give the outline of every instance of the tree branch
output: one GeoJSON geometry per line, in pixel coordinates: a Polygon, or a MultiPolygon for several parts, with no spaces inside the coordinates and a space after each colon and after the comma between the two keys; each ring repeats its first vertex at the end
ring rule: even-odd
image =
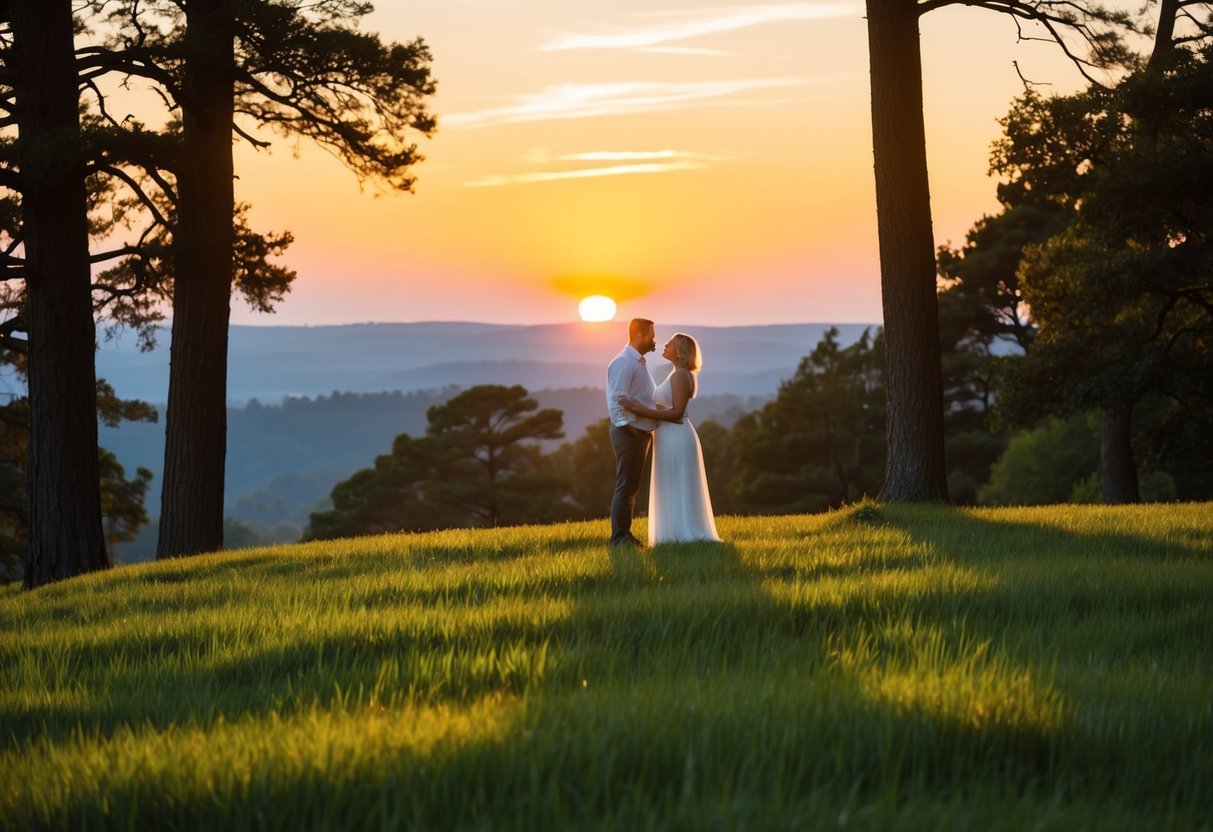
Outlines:
{"type": "Polygon", "coordinates": [[[272,143],[268,141],[255,138],[233,121],[233,129],[235,133],[252,145],[256,149],[261,149],[270,147],[272,143]]]}
{"type": "Polygon", "coordinates": [[[107,173],[125,182],[145,206],[159,224],[167,226],[168,223],[152,200],[132,176],[118,167],[103,165],[97,167],[96,171],[107,173]]]}
{"type": "Polygon", "coordinates": [[[82,77],[91,78],[97,75],[112,72],[143,78],[157,82],[175,94],[177,90],[177,80],[173,74],[156,63],[157,56],[145,48],[132,47],[119,51],[100,46],[89,46],[77,50],[77,72],[82,77]]]}
{"type": "Polygon", "coordinates": [[[1098,86],[1104,85],[1087,70],[1109,65],[1119,56],[1119,38],[1115,35],[1114,26],[1135,32],[1139,30],[1126,13],[1109,11],[1097,5],[1063,0],[924,0],[916,5],[920,16],[947,6],[957,5],[985,9],[1015,17],[1021,41],[1053,42],[1058,45],[1087,81],[1098,86]],[[1091,56],[1089,60],[1076,54],[1062,33],[1063,28],[1075,33],[1084,41],[1091,56]],[[1019,21],[1030,21],[1043,27],[1049,34],[1048,38],[1032,37],[1024,34],[1019,21]],[[1107,26],[1105,31],[1097,30],[1083,19],[1093,19],[1107,26]]]}

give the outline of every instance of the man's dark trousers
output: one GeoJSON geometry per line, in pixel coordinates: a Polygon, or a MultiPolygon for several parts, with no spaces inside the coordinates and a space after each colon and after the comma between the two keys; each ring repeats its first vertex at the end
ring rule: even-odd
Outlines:
{"type": "Polygon", "coordinates": [[[634,542],[631,527],[636,498],[640,488],[644,465],[652,439],[651,433],[631,426],[620,427],[612,425],[609,431],[609,438],[617,460],[617,481],[611,505],[612,544],[634,542]]]}

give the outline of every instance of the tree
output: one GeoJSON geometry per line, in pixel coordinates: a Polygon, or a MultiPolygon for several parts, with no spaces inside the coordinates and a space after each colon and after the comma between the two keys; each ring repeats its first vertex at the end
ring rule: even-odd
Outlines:
{"type": "MultiPolygon", "coordinates": [[[[29,399],[22,395],[0,408],[0,582],[21,579],[28,555],[30,506],[27,485],[27,469],[29,457],[29,399]]],[[[99,461],[101,513],[107,549],[112,561],[116,544],[133,540],[148,519],[144,505],[144,497],[152,475],[147,469],[138,468],[133,479],[127,480],[125,470],[113,454],[100,447],[99,461]]],[[[122,421],[156,421],[156,410],[142,402],[119,399],[107,383],[98,380],[96,399],[96,418],[112,428],[122,421]]],[[[18,377],[23,376],[24,356],[13,359],[12,367],[18,377]]]]}
{"type": "Polygon", "coordinates": [[[947,491],[936,284],[922,105],[922,81],[918,17],[947,5],[979,6],[1039,24],[1082,65],[1105,65],[1124,56],[1110,26],[1130,24],[1128,15],[1112,13],[1093,3],[1016,0],[867,0],[874,162],[886,351],[887,426],[888,457],[881,497],[888,500],[947,501],[947,491]],[[1088,46],[1090,61],[1071,51],[1063,35],[1069,30],[1088,46]],[[1103,28],[1092,28],[1088,20],[1108,24],[1103,28]]]}
{"type": "MultiPolygon", "coordinates": [[[[1059,503],[1087,503],[1104,502],[1100,481],[1100,420],[1095,413],[1076,413],[1064,418],[1048,417],[1031,429],[1018,434],[1011,439],[1005,451],[992,468],[989,482],[979,489],[978,501],[987,505],[1041,505],[1059,503]]],[[[1176,499],[1177,492],[1174,480],[1167,472],[1155,468],[1142,477],[1142,494],[1147,500],[1163,501],[1176,499]]]]}
{"type": "Polygon", "coordinates": [[[161,558],[221,547],[225,441],[227,299],[232,283],[231,244],[231,142],[233,134],[263,148],[271,143],[254,135],[258,127],[313,140],[325,147],[361,177],[378,179],[403,192],[412,190],[411,166],[421,158],[407,137],[413,130],[429,136],[435,126],[422,101],[435,90],[429,72],[429,50],[422,41],[388,45],[354,27],[371,6],[355,0],[164,0],[150,2],[123,0],[108,18],[120,33],[112,44],[85,50],[81,66],[125,72],[152,80],[163,97],[182,109],[183,133],[179,176],[177,260],[179,278],[174,288],[174,326],[159,553],[161,558]],[[230,222],[219,222],[225,210],[230,222]]]}
{"type": "Polygon", "coordinates": [[[534,440],[562,438],[563,413],[554,409],[538,410],[538,405],[522,386],[478,385],[429,410],[427,436],[434,440],[441,453],[440,475],[427,485],[426,501],[453,509],[461,509],[474,525],[498,526],[531,520],[554,519],[564,513],[557,509],[563,492],[558,480],[543,470],[534,440]]]}
{"type": "MultiPolygon", "coordinates": [[[[558,478],[566,485],[570,516],[582,519],[606,516],[615,486],[615,460],[609,437],[610,420],[602,419],[587,426],[584,434],[573,442],[564,443],[550,455],[550,463],[558,478]]],[[[647,506],[647,478],[643,478],[642,493],[638,498],[638,504],[647,506]]]]}
{"type": "Polygon", "coordinates": [[[391,453],[377,457],[373,467],[359,471],[333,488],[331,510],[313,513],[304,539],[318,539],[398,531],[415,531],[464,526],[492,526],[567,519],[576,512],[565,502],[567,488],[550,461],[543,458],[535,441],[562,438],[563,413],[554,409],[541,409],[522,386],[483,385],[472,387],[444,403],[429,408],[426,436],[414,438],[402,433],[395,439],[391,453]]]}
{"type": "Polygon", "coordinates": [[[94,362],[95,335],[92,314],[85,180],[86,156],[81,139],[71,4],[65,0],[36,3],[7,3],[2,9],[12,20],[8,83],[19,136],[13,151],[17,169],[5,168],[5,183],[22,194],[21,242],[25,254],[21,270],[27,294],[25,327],[29,335],[28,376],[30,410],[29,501],[29,547],[23,582],[26,589],[110,566],[102,528],[94,362]]]}
{"type": "Polygon", "coordinates": [[[755,413],[746,414],[734,425],[730,438],[732,453],[731,501],[736,510],[751,513],[791,513],[823,510],[871,494],[879,486],[880,466],[885,451],[882,431],[884,395],[882,372],[884,346],[882,336],[866,333],[854,344],[843,349],[838,343],[838,330],[830,328],[811,354],[802,360],[794,376],[782,384],[775,399],[755,413]]]}
{"type": "Polygon", "coordinates": [[[1086,414],[1075,414],[1064,420],[1054,418],[1046,419],[1036,427],[1015,436],[991,470],[990,480],[978,490],[978,502],[989,505],[1041,505],[1073,501],[1075,496],[1098,467],[1098,420],[1086,414]]]}
{"type": "Polygon", "coordinates": [[[1176,418],[1165,420],[1169,431],[1209,406],[1212,391],[1207,380],[1213,324],[1213,292],[1208,279],[1213,261],[1205,230],[1213,223],[1207,184],[1213,176],[1213,121],[1208,103],[1213,98],[1208,46],[1197,52],[1176,49],[1164,63],[1152,61],[1112,90],[1093,88],[1079,95],[1045,99],[1030,94],[1017,102],[1006,122],[1007,136],[999,145],[1000,164],[1018,186],[1066,207],[1065,228],[1023,248],[1018,277],[1039,333],[1025,357],[1009,362],[1000,387],[999,411],[1016,422],[1029,423],[1044,414],[1060,415],[1093,408],[1101,411],[1101,473],[1104,496],[1111,502],[1137,502],[1139,461],[1133,449],[1135,413],[1148,397],[1173,409],[1176,418]]]}
{"type": "Polygon", "coordinates": [[[425,484],[440,474],[437,451],[433,441],[426,438],[414,439],[403,433],[394,440],[391,453],[376,457],[373,467],[361,470],[336,485],[331,492],[332,509],[312,513],[303,540],[328,539],[360,535],[407,531],[424,531],[459,525],[457,518],[448,516],[425,500],[425,484]]]}
{"type": "Polygon", "coordinates": [[[696,425],[701,443],[704,460],[704,466],[709,487],[713,510],[716,515],[730,514],[734,513],[731,485],[735,475],[735,452],[732,440],[731,430],[718,422],[710,419],[696,425]]]}
{"type": "MultiPolygon", "coordinates": [[[[91,263],[118,262],[93,278],[90,302],[99,317],[104,316],[112,328],[134,326],[147,349],[154,343],[155,325],[164,317],[158,304],[174,290],[173,267],[165,252],[171,248],[177,213],[176,173],[181,154],[174,149],[177,139],[172,126],[161,134],[152,134],[135,120],[116,121],[110,116],[96,79],[115,67],[96,62],[97,48],[87,47],[76,50],[76,83],[93,96],[90,103],[81,98],[77,155],[85,178],[88,234],[95,240],[104,240],[149,218],[136,242],[92,254],[91,263]]],[[[0,289],[0,310],[8,315],[0,323],[0,360],[15,367],[18,378],[26,381],[30,339],[17,336],[28,331],[30,321],[24,234],[19,230],[25,206],[17,188],[0,196],[0,239],[3,243],[4,288],[0,289]]],[[[247,226],[244,206],[238,206],[234,222],[236,283],[248,302],[265,311],[285,293],[294,274],[267,261],[291,243],[290,234],[264,235],[253,233],[247,226]]],[[[0,109],[9,116],[0,122],[0,130],[15,124],[21,92],[19,72],[0,73],[0,109]]],[[[0,138],[0,181],[18,186],[23,159],[22,143],[0,138]]],[[[7,28],[0,30],[0,49],[5,64],[15,67],[11,34],[7,28]]],[[[80,10],[95,20],[105,7],[86,3],[80,10]]],[[[114,495],[106,490],[111,479],[102,474],[102,497],[107,501],[114,495]]],[[[95,406],[105,414],[101,393],[95,406]]],[[[17,538],[24,541],[24,521],[18,518],[22,531],[17,538]]],[[[85,18],[74,21],[83,30],[85,18]]]]}
{"type": "Polygon", "coordinates": [[[922,77],[918,35],[918,4],[912,0],[867,0],[872,89],[871,96],[883,316],[886,328],[887,460],[881,495],[886,500],[947,501],[938,321],[922,101],[922,77]]]}
{"type": "Polygon", "coordinates": [[[236,4],[231,0],[189,0],[183,3],[185,16],[179,101],[182,115],[181,160],[177,173],[179,220],[174,240],[173,328],[166,422],[165,468],[162,489],[158,557],[216,550],[223,547],[223,500],[226,447],[227,338],[233,273],[233,216],[235,207],[233,187],[232,130],[234,111],[234,44],[236,4]]]}

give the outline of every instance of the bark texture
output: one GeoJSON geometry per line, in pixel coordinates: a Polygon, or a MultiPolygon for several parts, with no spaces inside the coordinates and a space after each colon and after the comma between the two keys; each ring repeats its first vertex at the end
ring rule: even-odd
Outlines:
{"type": "Polygon", "coordinates": [[[28,469],[29,513],[29,548],[23,573],[26,589],[110,566],[101,523],[95,371],[95,335],[91,293],[83,150],[80,133],[70,0],[11,3],[13,35],[12,68],[18,101],[17,119],[22,190],[29,347],[30,452],[28,469]]]}
{"type": "Polygon", "coordinates": [[[175,239],[175,274],[164,475],[157,558],[164,558],[217,550],[223,546],[223,503],[227,427],[226,388],[230,300],[233,277],[233,170],[232,147],[234,52],[234,12],[231,0],[190,0],[186,3],[185,64],[181,101],[183,124],[182,164],[179,173],[179,222],[175,239]]]}
{"type": "Polygon", "coordinates": [[[941,361],[939,341],[935,258],[927,170],[917,3],[913,0],[867,0],[874,158],[882,296],[886,346],[886,374],[888,458],[881,499],[892,501],[947,501],[941,361]]]}

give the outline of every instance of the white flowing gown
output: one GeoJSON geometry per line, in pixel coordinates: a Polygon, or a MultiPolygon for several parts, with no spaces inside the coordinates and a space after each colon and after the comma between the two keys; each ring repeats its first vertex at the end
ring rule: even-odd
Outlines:
{"type": "MultiPolygon", "coordinates": [[[[650,545],[669,542],[720,541],[716,530],[699,437],[688,419],[681,423],[661,421],[655,433],[648,513],[648,541],[650,545]]],[[[655,402],[664,407],[673,406],[669,377],[655,391],[655,402]]]]}

